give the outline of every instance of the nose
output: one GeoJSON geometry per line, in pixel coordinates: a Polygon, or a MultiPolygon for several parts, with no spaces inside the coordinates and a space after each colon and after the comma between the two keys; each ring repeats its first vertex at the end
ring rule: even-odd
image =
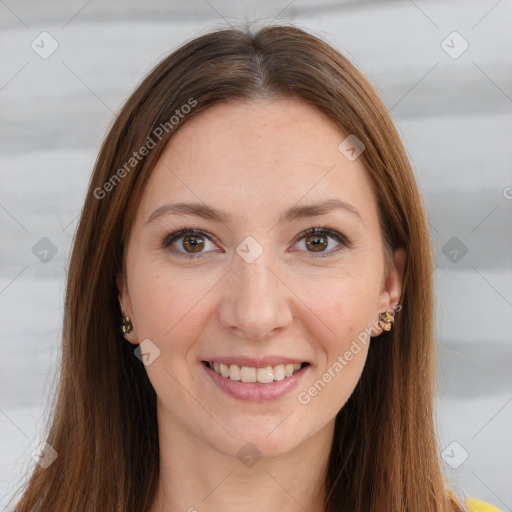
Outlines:
{"type": "Polygon", "coordinates": [[[279,270],[275,260],[268,254],[272,251],[265,251],[254,261],[249,263],[237,255],[234,259],[233,266],[227,277],[227,281],[219,309],[219,316],[223,327],[242,339],[247,340],[262,341],[273,337],[290,325],[292,321],[292,312],[290,308],[290,301],[293,294],[287,286],[284,272],[279,270]]]}

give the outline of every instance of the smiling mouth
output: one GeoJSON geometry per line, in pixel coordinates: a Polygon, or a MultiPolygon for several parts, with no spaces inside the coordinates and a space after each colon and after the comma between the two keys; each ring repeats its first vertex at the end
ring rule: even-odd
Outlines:
{"type": "Polygon", "coordinates": [[[284,380],[301,370],[303,368],[310,365],[307,363],[283,364],[258,368],[254,367],[240,366],[236,364],[227,365],[221,363],[206,361],[202,363],[219,375],[228,379],[245,383],[254,383],[267,384],[278,381],[284,380]]]}

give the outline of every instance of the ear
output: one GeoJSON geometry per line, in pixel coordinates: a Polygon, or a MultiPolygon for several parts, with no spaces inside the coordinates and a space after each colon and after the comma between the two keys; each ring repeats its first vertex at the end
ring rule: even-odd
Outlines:
{"type": "MultiPolygon", "coordinates": [[[[401,247],[396,249],[393,253],[393,257],[383,281],[383,286],[376,303],[377,307],[376,314],[375,325],[378,325],[379,314],[388,311],[396,311],[402,294],[403,279],[405,272],[407,254],[405,248],[401,247]]],[[[378,328],[378,335],[382,332],[382,328],[378,328]]]]}
{"type": "Polygon", "coordinates": [[[386,278],[385,288],[389,296],[389,308],[394,310],[399,302],[402,294],[403,278],[404,278],[407,256],[405,248],[401,247],[394,250],[393,257],[393,262],[386,278]]]}
{"type": "MultiPolygon", "coordinates": [[[[120,310],[123,318],[126,316],[130,317],[132,325],[132,330],[128,333],[124,335],[125,339],[133,344],[138,344],[138,337],[136,333],[134,314],[133,311],[127,284],[123,273],[119,272],[116,277],[116,281],[118,292],[118,298],[120,310]]],[[[122,321],[122,317],[120,320],[122,321]]]]}

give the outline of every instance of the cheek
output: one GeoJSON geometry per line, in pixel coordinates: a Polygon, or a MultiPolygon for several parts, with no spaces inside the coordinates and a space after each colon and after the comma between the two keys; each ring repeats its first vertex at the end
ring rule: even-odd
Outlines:
{"type": "Polygon", "coordinates": [[[312,386],[299,390],[298,402],[306,406],[307,410],[320,418],[333,417],[344,405],[357,385],[365,365],[370,340],[367,329],[373,322],[376,294],[378,287],[376,278],[368,273],[352,272],[347,271],[343,275],[339,274],[337,279],[330,279],[321,286],[316,287],[308,292],[307,304],[313,304],[312,313],[322,321],[315,323],[318,330],[312,333],[322,353],[312,386]]]}
{"type": "Polygon", "coordinates": [[[159,265],[149,263],[139,265],[141,271],[133,273],[133,285],[130,293],[139,336],[143,338],[149,338],[157,344],[166,345],[171,338],[174,344],[179,344],[180,339],[189,339],[195,329],[199,327],[198,322],[192,322],[191,318],[196,318],[196,309],[200,309],[202,298],[215,283],[210,284],[203,278],[200,285],[193,275],[181,272],[170,272],[159,265]]]}
{"type": "Polygon", "coordinates": [[[333,347],[341,350],[344,343],[348,342],[362,332],[373,323],[374,312],[378,289],[377,281],[368,275],[359,275],[355,273],[351,275],[335,276],[320,282],[316,287],[309,289],[305,302],[310,306],[312,311],[322,322],[326,330],[329,334],[325,339],[329,340],[333,347]]]}
{"type": "Polygon", "coordinates": [[[160,399],[165,401],[166,407],[178,414],[185,414],[186,409],[195,406],[188,395],[181,392],[181,387],[190,388],[195,377],[190,371],[190,365],[195,356],[194,349],[196,340],[200,337],[206,315],[202,298],[211,286],[199,287],[197,282],[191,283],[192,279],[184,279],[183,275],[147,266],[144,272],[134,281],[132,302],[137,322],[137,334],[140,341],[148,339],[158,347],[158,356],[151,365],[146,366],[146,370],[153,387],[160,399]]]}
{"type": "Polygon", "coordinates": [[[315,323],[320,329],[313,334],[321,352],[314,377],[307,385],[298,390],[297,398],[307,416],[315,418],[319,425],[335,416],[351,396],[360,378],[364,368],[368,351],[370,338],[365,330],[370,325],[375,299],[374,291],[369,282],[363,287],[361,281],[355,282],[340,281],[339,286],[334,286],[327,291],[316,294],[316,301],[312,296],[310,300],[315,304],[314,313],[323,321],[315,323]]]}

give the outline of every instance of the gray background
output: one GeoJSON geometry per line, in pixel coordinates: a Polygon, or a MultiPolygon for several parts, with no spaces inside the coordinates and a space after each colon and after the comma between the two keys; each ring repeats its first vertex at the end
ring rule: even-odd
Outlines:
{"type": "Polygon", "coordinates": [[[14,486],[26,473],[32,451],[41,443],[41,427],[58,366],[65,274],[72,237],[96,155],[114,113],[146,73],[178,44],[214,28],[245,21],[291,21],[323,38],[343,52],[368,76],[390,108],[412,161],[427,208],[436,252],[437,321],[440,352],[438,415],[440,443],[451,488],[488,501],[503,510],[512,511],[512,340],[512,136],[512,30],[512,1],[321,1],[231,2],[227,0],[192,0],[185,2],[84,1],[56,2],[0,0],[0,265],[0,505],[5,505],[14,486]],[[57,50],[45,59],[39,55],[58,43],[57,50]]]}

